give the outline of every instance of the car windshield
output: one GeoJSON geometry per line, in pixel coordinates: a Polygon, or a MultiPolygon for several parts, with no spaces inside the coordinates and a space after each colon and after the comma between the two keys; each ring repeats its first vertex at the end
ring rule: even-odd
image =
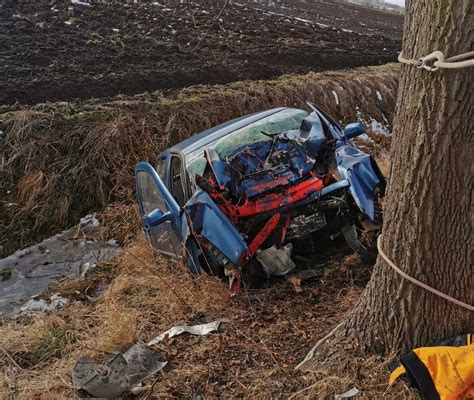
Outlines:
{"type": "MultiPolygon", "coordinates": [[[[222,161],[237,148],[243,145],[261,141],[272,140],[269,136],[262,133],[273,134],[281,133],[300,128],[302,121],[308,114],[306,111],[294,109],[287,109],[254,122],[231,133],[207,145],[206,148],[215,149],[222,161]]],[[[200,148],[191,153],[186,156],[186,166],[191,181],[194,187],[194,179],[196,174],[202,175],[204,171],[206,163],[204,156],[204,148],[200,148]]]]}

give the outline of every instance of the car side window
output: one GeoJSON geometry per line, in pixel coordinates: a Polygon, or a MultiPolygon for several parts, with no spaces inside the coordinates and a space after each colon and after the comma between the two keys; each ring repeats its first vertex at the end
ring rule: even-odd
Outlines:
{"type": "Polygon", "coordinates": [[[171,160],[171,164],[170,168],[171,174],[171,180],[172,194],[180,206],[184,206],[186,202],[185,180],[182,174],[182,163],[180,157],[173,156],[171,160]]]}
{"type": "Polygon", "coordinates": [[[144,171],[139,171],[136,178],[137,180],[137,185],[138,195],[141,203],[143,214],[147,215],[156,209],[160,209],[161,211],[165,213],[168,211],[168,207],[161,193],[158,189],[156,185],[150,175],[144,171]]]}
{"type": "Polygon", "coordinates": [[[156,169],[157,173],[162,181],[164,182],[165,180],[165,170],[167,157],[162,157],[157,160],[157,162],[156,169]]]}

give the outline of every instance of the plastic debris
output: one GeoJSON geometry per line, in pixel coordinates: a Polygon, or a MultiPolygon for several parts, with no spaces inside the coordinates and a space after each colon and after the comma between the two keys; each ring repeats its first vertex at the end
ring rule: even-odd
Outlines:
{"type": "Polygon", "coordinates": [[[283,276],[295,269],[296,265],[291,258],[291,255],[293,247],[292,243],[288,243],[287,245],[282,247],[278,250],[275,244],[269,248],[264,250],[257,250],[257,260],[262,266],[268,276],[272,275],[283,276]]]}
{"type": "Polygon", "coordinates": [[[222,322],[229,322],[229,319],[218,319],[212,322],[204,324],[189,326],[176,326],[172,328],[161,334],[149,342],[148,341],[148,346],[150,346],[160,342],[166,338],[166,337],[171,338],[180,335],[185,332],[194,335],[202,336],[217,330],[222,322]]]}
{"type": "Polygon", "coordinates": [[[119,397],[139,384],[148,377],[157,373],[167,364],[167,361],[163,361],[162,356],[151,349],[143,343],[138,343],[133,345],[123,353],[109,355],[109,359],[101,363],[87,357],[83,357],[78,360],[73,370],[72,378],[75,389],[86,391],[91,396],[102,398],[112,398],[119,397]]]}
{"type": "Polygon", "coordinates": [[[355,387],[354,387],[348,391],[341,394],[336,394],[335,396],[335,400],[337,400],[351,398],[359,394],[361,392],[355,387]]]}

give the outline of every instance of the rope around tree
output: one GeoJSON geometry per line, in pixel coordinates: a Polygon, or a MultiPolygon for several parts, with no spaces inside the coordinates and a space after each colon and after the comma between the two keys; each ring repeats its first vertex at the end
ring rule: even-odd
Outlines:
{"type": "Polygon", "coordinates": [[[412,283],[450,302],[468,310],[468,311],[474,312],[474,306],[468,304],[454,298],[412,277],[406,273],[396,266],[394,262],[385,254],[381,247],[381,234],[377,240],[377,246],[380,256],[398,273],[403,277],[412,283]]]}
{"type": "Polygon", "coordinates": [[[403,52],[399,53],[398,60],[399,62],[415,66],[418,68],[422,68],[428,71],[433,72],[440,68],[447,69],[456,69],[474,66],[474,51],[465,53],[445,59],[444,54],[440,51],[436,51],[426,56],[416,59],[407,59],[403,57],[403,52]]]}

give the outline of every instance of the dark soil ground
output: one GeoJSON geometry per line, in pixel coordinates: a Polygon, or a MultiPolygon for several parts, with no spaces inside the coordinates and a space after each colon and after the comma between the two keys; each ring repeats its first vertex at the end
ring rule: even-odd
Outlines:
{"type": "Polygon", "coordinates": [[[32,104],[40,102],[112,96],[118,94],[134,94],[161,89],[173,89],[201,83],[224,83],[248,79],[265,79],[289,73],[329,70],[387,63],[395,60],[401,45],[402,15],[384,12],[328,0],[308,4],[301,0],[288,0],[281,2],[244,3],[218,1],[173,5],[164,5],[157,2],[138,5],[116,4],[100,4],[84,5],[62,0],[26,3],[8,0],[0,4],[0,105],[17,103],[32,104]]]}

